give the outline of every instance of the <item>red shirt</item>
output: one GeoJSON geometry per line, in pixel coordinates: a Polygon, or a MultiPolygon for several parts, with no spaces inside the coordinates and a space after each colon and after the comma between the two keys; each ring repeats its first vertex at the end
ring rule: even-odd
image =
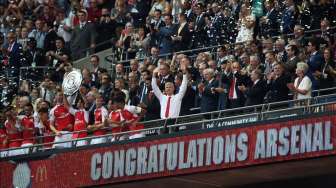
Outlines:
{"type": "Polygon", "coordinates": [[[0,129],[0,149],[4,149],[8,148],[8,143],[5,144],[4,142],[5,142],[7,135],[6,136],[6,131],[4,129],[0,129]]]}
{"type": "MultiPolygon", "coordinates": [[[[108,112],[106,108],[104,107],[99,108],[95,109],[94,113],[95,121],[95,125],[103,123],[108,116],[108,112]]],[[[106,130],[98,129],[100,130],[95,130],[93,133],[93,135],[98,136],[106,134],[106,130]]]]}
{"type": "Polygon", "coordinates": [[[6,135],[7,134],[9,148],[17,147],[21,147],[22,137],[22,135],[18,128],[18,125],[14,124],[11,124],[7,119],[5,122],[6,135]],[[13,141],[14,140],[16,141],[13,141]]]}
{"type": "Polygon", "coordinates": [[[45,148],[51,148],[53,144],[47,144],[45,143],[52,143],[54,140],[54,136],[51,134],[53,134],[51,129],[50,128],[50,121],[46,121],[48,122],[42,122],[43,126],[44,126],[43,133],[43,144],[45,144],[47,145],[44,145],[45,148]]]}
{"type": "MultiPolygon", "coordinates": [[[[127,110],[123,109],[123,110],[112,111],[110,114],[110,119],[115,122],[120,122],[125,120],[127,121],[131,121],[133,120],[135,121],[139,118],[135,116],[132,113],[127,110]]],[[[143,125],[141,124],[127,124],[122,127],[116,127],[112,129],[112,132],[115,133],[128,131],[132,130],[136,130],[143,129],[143,125]]],[[[130,133],[133,134],[138,134],[136,133],[130,133]]]]}
{"type": "MultiPolygon", "coordinates": [[[[88,117],[88,112],[84,110],[73,110],[74,112],[75,121],[74,126],[74,131],[83,131],[87,129],[88,117]]],[[[87,137],[87,132],[85,131],[86,132],[74,133],[73,134],[72,138],[82,138],[87,137]]],[[[71,109],[70,111],[72,111],[71,109]]]]}
{"type": "Polygon", "coordinates": [[[28,128],[33,130],[23,130],[22,135],[23,139],[22,144],[27,144],[29,143],[34,144],[35,140],[35,139],[32,138],[36,135],[34,135],[34,121],[32,117],[30,118],[26,116],[21,120],[21,124],[24,128],[28,128]]]}
{"type": "Polygon", "coordinates": [[[64,105],[56,105],[55,107],[51,109],[50,114],[50,120],[55,122],[55,128],[59,131],[72,131],[72,125],[69,129],[68,127],[70,124],[73,125],[73,117],[69,112],[67,108],[66,109],[64,105]]]}

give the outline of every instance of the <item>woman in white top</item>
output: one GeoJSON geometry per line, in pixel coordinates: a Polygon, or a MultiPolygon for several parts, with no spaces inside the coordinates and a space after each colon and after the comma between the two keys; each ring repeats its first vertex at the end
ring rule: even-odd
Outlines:
{"type": "Polygon", "coordinates": [[[254,32],[253,32],[255,24],[256,19],[254,15],[252,14],[250,6],[246,3],[242,5],[238,23],[239,30],[238,34],[236,38],[236,43],[251,41],[253,40],[253,36],[254,32]]]}
{"type": "Polygon", "coordinates": [[[297,65],[296,71],[297,77],[294,82],[294,87],[293,85],[292,90],[294,94],[294,99],[306,99],[311,97],[312,89],[312,83],[310,79],[306,74],[307,70],[308,70],[308,66],[306,63],[300,62],[297,65]]]}

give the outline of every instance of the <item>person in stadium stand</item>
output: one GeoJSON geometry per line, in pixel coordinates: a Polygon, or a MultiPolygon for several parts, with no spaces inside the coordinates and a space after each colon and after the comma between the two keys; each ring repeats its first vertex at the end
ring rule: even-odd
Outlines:
{"type": "Polygon", "coordinates": [[[308,76],[306,75],[308,71],[308,66],[306,63],[300,62],[297,64],[296,73],[297,77],[294,82],[294,85],[291,85],[290,89],[291,89],[294,94],[294,99],[306,99],[312,97],[312,82],[308,76]]]}
{"type": "Polygon", "coordinates": [[[190,42],[191,37],[190,32],[188,28],[188,24],[186,19],[186,15],[182,13],[180,13],[178,17],[179,22],[174,33],[174,35],[172,38],[174,42],[174,51],[181,51],[185,50],[189,48],[190,42]]]}
{"type": "Polygon", "coordinates": [[[59,67],[62,63],[63,62],[70,58],[70,53],[65,47],[65,42],[63,38],[59,37],[57,39],[56,37],[55,43],[56,49],[54,50],[47,51],[45,56],[47,57],[48,62],[49,66],[55,67],[55,68],[59,67]]]}
{"type": "Polygon", "coordinates": [[[146,110],[144,121],[148,121],[158,119],[160,119],[160,102],[155,96],[152,89],[151,83],[152,77],[149,75],[145,77],[144,84],[144,88],[146,88],[142,90],[143,92],[142,99],[139,105],[142,108],[146,110]]]}
{"type": "MultiPolygon", "coordinates": [[[[103,106],[104,102],[104,99],[102,95],[98,94],[97,93],[96,100],[96,108],[94,111],[94,123],[93,125],[89,125],[88,128],[89,130],[93,131],[93,136],[102,136],[106,134],[105,123],[105,122],[109,115],[107,109],[103,106]]],[[[93,138],[90,143],[91,144],[96,144],[105,143],[107,139],[105,138],[107,137],[101,137],[99,138],[93,138]]]]}
{"type": "MultiPolygon", "coordinates": [[[[75,120],[74,125],[72,137],[73,140],[80,139],[87,137],[87,128],[89,120],[89,112],[85,109],[87,105],[86,99],[82,88],[79,92],[80,93],[78,97],[77,95],[77,100],[76,109],[72,107],[69,103],[65,95],[63,99],[64,101],[64,105],[74,117],[75,120]]],[[[77,140],[75,145],[78,146],[82,146],[87,145],[87,140],[77,140]]]]}
{"type": "Polygon", "coordinates": [[[297,56],[299,52],[297,46],[293,45],[287,45],[286,48],[286,50],[288,58],[287,63],[286,61],[283,65],[285,69],[285,71],[291,75],[295,76],[295,72],[296,66],[299,61],[299,60],[298,56],[297,56]]]}
{"type": "Polygon", "coordinates": [[[283,64],[279,64],[274,65],[273,72],[267,75],[267,85],[268,89],[267,100],[270,103],[276,102],[285,101],[289,99],[288,95],[289,93],[289,87],[288,87],[291,81],[290,75],[288,75],[285,71],[283,64]]]}
{"type": "Polygon", "coordinates": [[[174,32],[176,29],[176,25],[172,23],[173,19],[172,15],[168,14],[167,13],[164,17],[165,27],[161,27],[157,33],[156,34],[159,40],[158,42],[160,49],[160,54],[165,54],[172,53],[173,51],[174,46],[173,42],[174,32]]]}
{"type": "MultiPolygon", "coordinates": [[[[27,43],[27,48],[25,52],[24,50],[24,55],[26,59],[24,66],[44,66],[45,64],[45,58],[43,50],[39,48],[37,48],[37,44],[35,38],[31,37],[29,37],[27,43]]],[[[36,80],[37,78],[33,79],[36,80]]]]}
{"type": "MultiPolygon", "coordinates": [[[[125,98],[123,94],[118,94],[112,99],[113,103],[113,110],[109,115],[108,126],[113,127],[112,129],[112,133],[119,133],[127,131],[135,131],[140,130],[144,128],[143,125],[138,123],[138,122],[140,118],[139,117],[134,115],[126,109],[125,108],[125,98]]],[[[125,134],[119,135],[121,134],[115,135],[113,136],[112,141],[116,141],[121,140],[139,138],[144,137],[144,134],[141,132],[133,132],[131,133],[125,134]]]]}
{"type": "Polygon", "coordinates": [[[248,86],[249,84],[249,80],[248,76],[241,73],[241,68],[240,64],[236,61],[232,63],[227,65],[227,74],[224,74],[222,78],[222,82],[228,84],[229,88],[228,95],[228,108],[236,108],[244,106],[246,98],[245,97],[243,93],[239,90],[238,86],[243,85],[248,86]]]}
{"type": "MultiPolygon", "coordinates": [[[[4,150],[8,148],[8,140],[6,132],[3,124],[1,124],[0,127],[0,150],[4,150]]],[[[6,151],[0,151],[0,158],[6,157],[8,152],[6,151]]]]}
{"type": "Polygon", "coordinates": [[[36,47],[42,49],[44,49],[44,41],[47,33],[44,30],[45,24],[44,20],[40,19],[37,19],[35,22],[35,29],[34,29],[29,33],[28,37],[30,37],[35,38],[35,39],[37,43],[36,47]]]}
{"type": "Polygon", "coordinates": [[[160,63],[159,68],[158,78],[159,86],[160,90],[163,91],[165,87],[165,84],[168,82],[172,82],[173,84],[174,80],[174,76],[173,76],[170,71],[170,67],[169,64],[165,63],[161,64],[160,63]]]}
{"type": "Polygon", "coordinates": [[[177,118],[180,114],[182,100],[185,94],[187,87],[188,83],[187,72],[187,68],[184,66],[181,70],[183,74],[183,78],[182,83],[177,94],[174,94],[175,90],[175,87],[173,82],[165,82],[164,91],[164,93],[160,90],[157,84],[158,73],[159,71],[158,69],[154,70],[151,85],[154,93],[160,102],[161,110],[160,115],[161,119],[177,118]]]}
{"type": "Polygon", "coordinates": [[[113,88],[112,87],[111,82],[111,78],[109,74],[105,73],[101,74],[101,79],[100,86],[99,90],[98,90],[101,95],[103,96],[104,100],[104,104],[107,104],[108,100],[109,100],[110,94],[113,88]]]}
{"type": "Polygon", "coordinates": [[[52,148],[52,142],[53,142],[55,138],[54,137],[53,131],[51,130],[49,116],[49,109],[44,107],[43,107],[38,110],[38,111],[40,122],[40,130],[41,134],[39,135],[43,136],[42,139],[42,143],[44,144],[43,148],[45,149],[49,149],[52,148]]]}
{"type": "Polygon", "coordinates": [[[204,78],[204,82],[200,83],[198,86],[198,90],[201,97],[201,103],[200,105],[201,113],[207,112],[216,111],[218,106],[218,100],[219,94],[216,90],[219,86],[218,80],[215,79],[215,73],[213,69],[209,68],[208,68],[202,71],[202,73],[204,78]]]}
{"type": "MultiPolygon", "coordinates": [[[[324,48],[323,54],[324,64],[323,62],[322,72],[319,73],[321,78],[320,83],[320,89],[332,88],[334,85],[334,79],[336,76],[336,67],[335,62],[333,58],[331,49],[330,48],[326,48],[325,50],[324,48]]],[[[331,94],[334,92],[330,91],[324,91],[320,93],[322,94],[320,95],[331,94]]]]}
{"type": "Polygon", "coordinates": [[[79,20],[79,25],[78,25],[73,29],[72,33],[71,44],[72,54],[72,58],[75,60],[82,58],[86,56],[87,52],[92,53],[96,45],[96,31],[92,22],[87,21],[87,15],[86,11],[82,10],[81,10],[77,12],[77,13],[79,20]],[[89,52],[87,49],[90,48],[89,52]]]}
{"type": "Polygon", "coordinates": [[[293,32],[295,21],[295,5],[293,0],[286,0],[285,3],[286,8],[285,9],[282,15],[281,19],[281,23],[280,30],[281,30],[283,34],[288,34],[293,32]]]}
{"type": "MultiPolygon", "coordinates": [[[[21,146],[22,142],[22,137],[21,126],[13,107],[10,106],[5,109],[6,122],[5,120],[4,126],[8,141],[8,148],[17,148],[21,146]]],[[[21,149],[16,149],[8,152],[8,156],[11,156],[23,154],[21,149]]]]}
{"type": "Polygon", "coordinates": [[[4,46],[5,52],[6,58],[7,56],[7,61],[3,61],[3,64],[7,67],[13,71],[13,76],[17,74],[20,68],[23,62],[23,49],[21,45],[16,41],[16,35],[14,31],[12,30],[10,30],[7,34],[7,45],[4,46]]]}
{"type": "MultiPolygon", "coordinates": [[[[50,129],[54,132],[55,136],[56,134],[54,142],[72,141],[71,140],[72,135],[71,133],[73,129],[73,117],[69,112],[69,111],[64,104],[64,99],[63,92],[61,91],[57,91],[55,98],[56,104],[50,111],[50,129]]],[[[56,148],[60,147],[63,148],[71,147],[71,142],[67,142],[63,143],[55,143],[52,148],[56,148]]]]}
{"type": "Polygon", "coordinates": [[[206,24],[205,21],[205,15],[203,12],[204,5],[202,3],[198,3],[194,8],[195,14],[193,22],[194,22],[194,34],[192,42],[192,48],[199,48],[203,47],[206,41],[206,33],[205,28],[204,30],[206,24]]]}
{"type": "MultiPolygon", "coordinates": [[[[36,143],[35,136],[35,130],[33,114],[33,107],[31,103],[24,105],[24,110],[25,114],[20,123],[22,128],[22,138],[23,138],[22,142],[21,147],[34,146],[32,145],[36,143]]],[[[26,148],[22,150],[23,154],[28,154],[30,149],[28,148],[26,148]]]]}
{"type": "Polygon", "coordinates": [[[315,38],[311,39],[310,39],[307,46],[307,51],[309,54],[308,61],[307,59],[308,69],[307,76],[309,77],[312,83],[313,90],[318,89],[319,87],[319,80],[318,73],[322,71],[321,69],[323,65],[324,62],[322,56],[319,51],[320,46],[318,42],[315,38]]]}
{"type": "Polygon", "coordinates": [[[255,69],[257,70],[253,70],[251,75],[250,78],[253,84],[250,87],[243,85],[237,87],[246,95],[246,99],[245,106],[251,106],[256,105],[263,104],[265,95],[266,95],[267,89],[266,82],[264,81],[262,71],[259,69],[255,69]]]}

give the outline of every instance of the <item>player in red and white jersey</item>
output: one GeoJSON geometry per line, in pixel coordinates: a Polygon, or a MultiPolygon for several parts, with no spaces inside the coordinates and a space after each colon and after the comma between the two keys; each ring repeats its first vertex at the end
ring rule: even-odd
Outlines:
{"type": "MultiPolygon", "coordinates": [[[[33,107],[31,103],[29,103],[24,106],[24,110],[25,114],[23,118],[21,119],[22,135],[23,140],[21,146],[22,147],[33,146],[34,143],[35,145],[35,130],[33,114],[33,107]]],[[[29,152],[29,148],[24,148],[26,149],[23,149],[24,154],[28,154],[29,152]]]]}
{"type": "MultiPolygon", "coordinates": [[[[139,119],[139,117],[138,117],[127,110],[125,108],[125,100],[123,96],[119,95],[120,96],[115,96],[113,99],[114,111],[111,112],[109,116],[109,121],[110,119],[109,125],[113,127],[112,130],[113,133],[118,133],[128,131],[132,131],[141,130],[144,128],[143,125],[138,123],[139,119]]],[[[118,136],[115,137],[114,140],[124,140],[128,138],[130,139],[144,137],[144,134],[141,132],[132,132],[134,133],[129,133],[127,136],[126,134],[118,136]]]]}
{"type": "MultiPolygon", "coordinates": [[[[72,135],[72,139],[79,139],[87,137],[87,127],[89,119],[89,113],[86,109],[85,111],[85,107],[87,103],[84,96],[81,92],[81,89],[80,91],[80,95],[81,96],[77,97],[77,109],[74,108],[69,104],[67,99],[65,97],[64,102],[65,107],[69,109],[69,112],[73,115],[75,119],[74,126],[74,132],[72,135]]],[[[87,140],[80,140],[76,142],[76,146],[82,146],[87,145],[87,140]]]]}
{"type": "MultiPolygon", "coordinates": [[[[5,122],[4,126],[8,141],[8,147],[10,148],[14,148],[21,147],[22,142],[22,138],[21,125],[20,126],[18,119],[17,121],[16,113],[14,110],[14,108],[10,106],[11,107],[7,107],[5,111],[5,115],[7,119],[5,122]]],[[[8,152],[8,156],[11,156],[23,154],[21,149],[16,149],[8,152]]]]}
{"type": "MultiPolygon", "coordinates": [[[[63,99],[65,97],[61,91],[57,91],[55,98],[57,104],[51,109],[50,114],[50,126],[51,130],[56,134],[54,142],[56,142],[71,141],[72,135],[74,117],[70,114],[68,109],[64,106],[63,99]]],[[[71,142],[66,142],[64,143],[57,143],[53,145],[53,148],[58,147],[71,147],[71,142]]]]}
{"type": "Polygon", "coordinates": [[[2,125],[0,125],[0,158],[5,157],[7,156],[8,152],[6,151],[1,151],[2,150],[8,149],[8,142],[7,135],[5,129],[2,125]]]}
{"type": "Polygon", "coordinates": [[[49,114],[49,110],[50,109],[42,107],[44,108],[40,108],[38,112],[39,116],[40,123],[39,127],[41,131],[43,137],[42,141],[44,145],[44,149],[48,149],[52,148],[52,143],[53,142],[55,138],[54,137],[53,132],[50,127],[49,114]],[[51,143],[51,144],[47,144],[50,143],[51,143]]]}
{"type": "MultiPolygon", "coordinates": [[[[96,108],[94,112],[94,125],[90,125],[88,128],[91,130],[93,130],[93,135],[96,136],[102,136],[106,134],[105,123],[105,122],[108,117],[108,113],[107,109],[103,106],[104,102],[102,95],[98,94],[96,98],[96,108]]],[[[105,143],[107,139],[105,138],[107,137],[103,137],[101,138],[96,138],[92,139],[90,144],[96,144],[105,143]]]]}

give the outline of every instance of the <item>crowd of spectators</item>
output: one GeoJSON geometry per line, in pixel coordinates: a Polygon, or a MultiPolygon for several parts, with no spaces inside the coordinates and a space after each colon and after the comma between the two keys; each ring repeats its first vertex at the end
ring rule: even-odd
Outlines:
{"type": "MultiPolygon", "coordinates": [[[[13,89],[7,77],[1,79],[1,104],[4,109],[1,113],[0,148],[26,146],[41,142],[59,141],[87,137],[86,133],[71,134],[72,131],[87,131],[95,136],[103,135],[111,131],[116,132],[142,129],[140,121],[171,118],[196,113],[192,109],[197,109],[201,112],[207,112],[295,99],[303,99],[313,97],[312,90],[328,88],[335,86],[336,71],[335,58],[335,34],[336,6],[334,1],[297,1],[291,0],[241,1],[237,0],[219,1],[156,0],[152,2],[145,0],[126,0],[41,1],[27,0],[3,2],[0,0],[1,30],[5,37],[0,38],[0,56],[2,69],[15,75],[21,66],[47,66],[55,69],[44,74],[41,81],[33,84],[30,80],[20,80],[18,91],[13,89]],[[130,58],[129,64],[117,62],[113,74],[100,66],[101,61],[97,55],[90,55],[91,70],[84,68],[80,70],[73,68],[72,61],[97,51],[112,47],[121,59],[130,58]],[[83,77],[83,81],[76,98],[63,96],[61,85],[64,76],[74,70],[80,71],[83,77]],[[207,46],[218,46],[210,51],[178,53],[183,50],[201,48],[207,46]],[[42,140],[32,139],[36,135],[45,136],[42,140]],[[308,34],[306,31],[318,29],[308,34]],[[165,54],[170,54],[164,58],[160,58],[165,54]],[[96,45],[103,41],[104,45],[96,45]]],[[[142,137],[142,133],[124,137],[105,138],[115,140],[142,137]]],[[[102,143],[107,140],[93,139],[90,144],[102,143]]],[[[52,147],[68,147],[65,143],[52,147]]],[[[78,147],[89,143],[77,142],[78,147]]]]}

